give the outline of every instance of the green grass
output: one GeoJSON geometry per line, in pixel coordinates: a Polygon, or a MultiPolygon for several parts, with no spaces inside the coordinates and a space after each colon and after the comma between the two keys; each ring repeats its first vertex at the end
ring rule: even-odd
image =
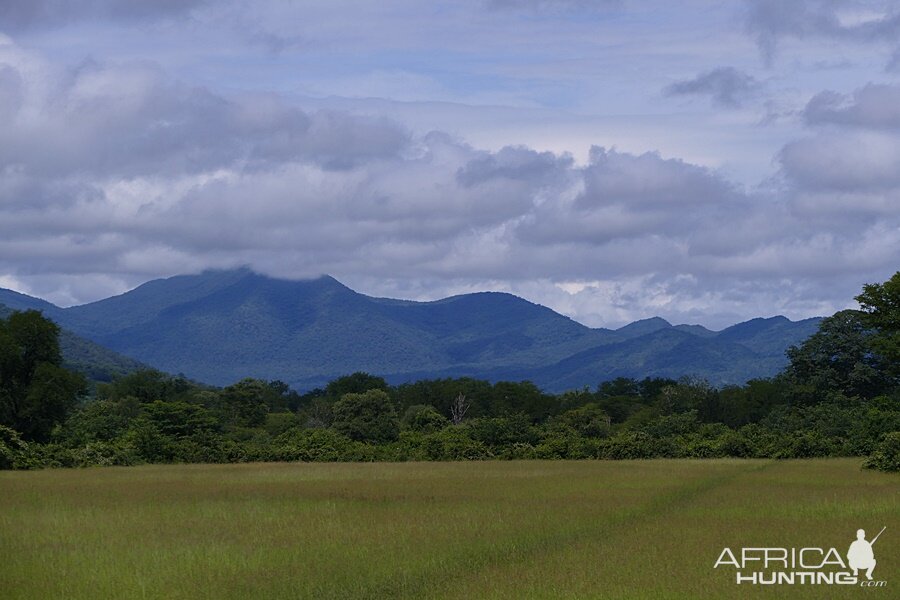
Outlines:
{"type": "Polygon", "coordinates": [[[706,460],[356,464],[276,464],[161,466],[0,473],[0,597],[7,599],[188,598],[734,598],[755,597],[842,598],[868,594],[887,599],[900,584],[900,476],[861,471],[857,460],[833,459],[809,461],[706,460]],[[711,569],[723,546],[834,546],[844,553],[859,526],[876,531],[889,527],[876,546],[878,579],[888,579],[888,587],[876,590],[823,586],[767,588],[734,585],[733,572],[711,569]]]}

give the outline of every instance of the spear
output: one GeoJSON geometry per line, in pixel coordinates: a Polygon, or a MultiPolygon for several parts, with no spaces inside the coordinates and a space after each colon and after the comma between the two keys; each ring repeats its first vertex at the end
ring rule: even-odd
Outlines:
{"type": "Polygon", "coordinates": [[[886,528],[886,527],[887,526],[883,527],[881,531],[874,537],[870,543],[870,546],[874,544],[877,540],[879,536],[883,533],[886,528]]]}

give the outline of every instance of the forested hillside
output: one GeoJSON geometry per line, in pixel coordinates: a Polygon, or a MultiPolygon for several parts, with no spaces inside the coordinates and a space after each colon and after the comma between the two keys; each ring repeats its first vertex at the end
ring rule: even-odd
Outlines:
{"type": "Polygon", "coordinates": [[[246,376],[284,381],[297,389],[312,389],[348,372],[363,371],[378,374],[394,385],[423,378],[476,377],[492,381],[527,379],[554,393],[619,377],[703,377],[715,385],[740,384],[752,378],[773,376],[786,364],[785,349],[801,342],[815,331],[819,319],[792,322],[782,317],[756,319],[715,333],[699,326],[674,326],[660,318],[639,321],[616,330],[591,329],[549,309],[505,293],[473,293],[431,302],[415,302],[369,297],[349,289],[331,277],[300,281],[275,280],[243,269],[155,280],[117,297],[65,309],[14,292],[0,291],[0,299],[14,308],[34,308],[80,336],[160,370],[217,385],[228,385],[246,376]]]}
{"type": "MultiPolygon", "coordinates": [[[[96,398],[86,398],[83,379],[61,368],[57,327],[34,311],[14,313],[0,323],[0,466],[18,468],[159,462],[326,461],[524,459],[528,458],[773,457],[867,456],[868,467],[897,471],[900,463],[900,271],[890,281],[866,286],[857,298],[862,310],[845,310],[823,320],[813,336],[788,351],[789,365],[774,378],[751,380],[744,385],[716,387],[699,378],[620,377],[591,387],[551,395],[528,381],[494,383],[472,378],[429,379],[392,386],[379,377],[361,372],[337,378],[324,387],[300,394],[282,382],[248,378],[223,388],[205,387],[155,371],[140,371],[97,386],[96,398]]],[[[732,335],[758,339],[759,327],[746,327],[732,335]]]]}

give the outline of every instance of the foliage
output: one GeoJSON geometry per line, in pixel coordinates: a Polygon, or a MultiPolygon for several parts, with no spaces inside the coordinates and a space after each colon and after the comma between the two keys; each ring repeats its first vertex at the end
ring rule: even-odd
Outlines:
{"type": "Polygon", "coordinates": [[[401,420],[401,426],[405,429],[422,433],[432,433],[445,427],[450,421],[438,412],[433,406],[427,405],[411,405],[405,412],[401,420]]]}
{"type": "Polygon", "coordinates": [[[28,444],[22,440],[19,434],[15,431],[0,424],[0,469],[9,469],[20,468],[22,463],[22,457],[28,453],[28,444]]]}
{"type": "Polygon", "coordinates": [[[58,338],[59,327],[36,311],[12,312],[8,318],[0,320],[0,424],[18,431],[25,440],[47,441],[54,426],[62,422],[75,406],[78,398],[85,391],[85,382],[82,377],[63,368],[58,338]]]}
{"type": "Polygon", "coordinates": [[[900,431],[895,431],[885,435],[865,464],[867,468],[891,472],[895,472],[900,471],[900,431]]]}
{"type": "Polygon", "coordinates": [[[346,393],[333,405],[333,429],[353,440],[380,443],[396,440],[399,433],[399,421],[393,404],[387,393],[379,389],[371,389],[362,393],[346,393]]]}
{"type": "Polygon", "coordinates": [[[900,376],[900,270],[886,282],[865,285],[861,294],[856,297],[861,307],[863,323],[876,332],[872,339],[872,347],[884,360],[884,366],[895,384],[900,376]]]}
{"type": "Polygon", "coordinates": [[[863,311],[842,311],[822,321],[818,332],[789,353],[790,364],[781,376],[718,388],[697,377],[632,379],[624,377],[553,396],[527,381],[494,383],[471,378],[443,378],[391,386],[379,377],[360,372],[336,379],[325,387],[300,395],[282,382],[247,378],[219,390],[152,370],[136,371],[97,386],[95,398],[80,399],[82,379],[61,367],[55,326],[37,313],[13,313],[0,327],[0,469],[185,462],[437,460],[531,459],[770,458],[868,457],[867,467],[896,470],[900,424],[900,386],[886,357],[884,334],[897,331],[894,279],[886,285],[865,287],[863,311]],[[463,396],[470,409],[451,423],[452,403],[463,396]]]}
{"type": "Polygon", "coordinates": [[[808,403],[816,401],[829,392],[837,392],[847,396],[872,397],[888,389],[888,384],[882,358],[874,352],[872,343],[875,332],[869,328],[859,311],[845,310],[823,320],[818,331],[798,347],[791,347],[787,352],[790,362],[785,375],[801,392],[797,397],[808,403]]]}
{"type": "Polygon", "coordinates": [[[276,403],[277,391],[265,382],[257,379],[246,378],[235,384],[224,388],[213,402],[222,423],[229,426],[244,427],[254,427],[262,425],[265,421],[270,406],[276,403]]]}
{"type": "Polygon", "coordinates": [[[606,437],[610,434],[612,419],[597,403],[588,403],[580,407],[572,409],[550,420],[552,427],[571,430],[584,437],[606,437]]]}
{"type": "Polygon", "coordinates": [[[275,456],[277,460],[318,462],[362,461],[374,459],[374,452],[369,446],[352,440],[336,431],[328,429],[312,429],[310,430],[298,430],[286,433],[275,440],[275,456]]]}

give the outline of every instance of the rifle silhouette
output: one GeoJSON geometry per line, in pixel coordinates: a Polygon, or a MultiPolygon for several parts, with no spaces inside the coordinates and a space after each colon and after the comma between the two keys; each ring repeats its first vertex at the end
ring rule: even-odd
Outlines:
{"type": "Polygon", "coordinates": [[[886,527],[887,526],[883,527],[881,531],[874,537],[870,543],[870,546],[874,544],[883,532],[885,531],[886,527]]]}

